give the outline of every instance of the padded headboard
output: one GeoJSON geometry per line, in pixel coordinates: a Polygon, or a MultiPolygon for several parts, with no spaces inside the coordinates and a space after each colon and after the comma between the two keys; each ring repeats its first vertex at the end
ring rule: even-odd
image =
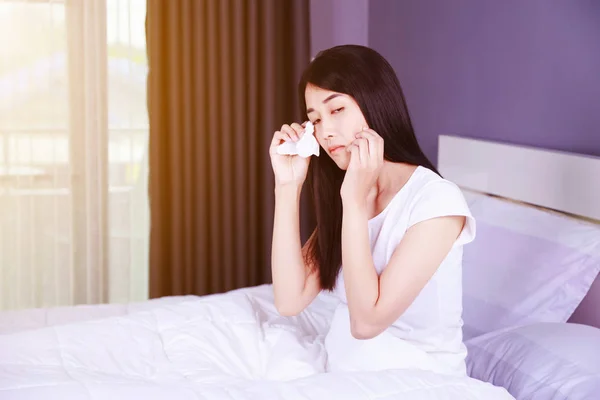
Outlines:
{"type": "MultiPolygon", "coordinates": [[[[567,214],[573,217],[600,224],[600,158],[476,139],[445,135],[440,135],[439,143],[438,168],[443,176],[463,188],[479,192],[490,194],[567,214]]],[[[600,328],[600,276],[598,276],[584,299],[571,317],[570,321],[600,328]]]]}

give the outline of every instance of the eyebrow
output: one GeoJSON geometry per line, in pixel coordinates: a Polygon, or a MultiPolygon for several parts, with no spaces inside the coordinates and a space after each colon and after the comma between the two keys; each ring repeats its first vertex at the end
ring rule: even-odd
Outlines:
{"type": "MultiPolygon", "coordinates": [[[[339,96],[342,96],[342,94],[338,93],[334,93],[322,101],[323,104],[325,104],[332,99],[339,96]]],[[[313,108],[308,108],[307,110],[307,114],[308,114],[315,111],[313,108]]]]}

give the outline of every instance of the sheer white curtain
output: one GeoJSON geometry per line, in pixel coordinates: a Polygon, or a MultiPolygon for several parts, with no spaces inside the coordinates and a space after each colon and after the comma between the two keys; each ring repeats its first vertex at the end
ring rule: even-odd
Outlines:
{"type": "Polygon", "coordinates": [[[148,122],[146,97],[145,0],[0,0],[0,309],[16,309],[90,303],[123,302],[147,299],[148,293],[148,242],[149,220],[147,192],[147,152],[148,122]]]}

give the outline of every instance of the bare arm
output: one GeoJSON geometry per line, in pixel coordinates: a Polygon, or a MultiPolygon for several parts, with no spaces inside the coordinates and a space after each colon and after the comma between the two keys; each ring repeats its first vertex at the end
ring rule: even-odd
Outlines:
{"type": "Polygon", "coordinates": [[[352,336],[361,339],[372,338],[380,333],[404,313],[435,272],[448,253],[463,227],[466,218],[459,216],[440,217],[418,223],[408,230],[392,255],[390,260],[381,276],[377,275],[370,250],[367,223],[367,212],[359,207],[349,209],[344,214],[342,233],[343,272],[351,322],[352,336]]]}
{"type": "Polygon", "coordinates": [[[309,242],[301,249],[299,214],[300,197],[301,187],[292,184],[277,186],[275,190],[275,208],[272,247],[272,274],[275,302],[276,307],[279,313],[286,316],[296,315],[305,309],[314,299],[320,291],[320,287],[318,275],[318,269],[303,262],[309,242]]]}
{"type": "Polygon", "coordinates": [[[464,226],[466,217],[460,215],[431,218],[416,223],[408,229],[394,251],[382,274],[378,276],[372,257],[368,230],[367,195],[375,183],[384,163],[383,140],[373,129],[363,128],[352,145],[347,148],[351,151],[351,158],[340,193],[343,201],[342,238],[342,252],[343,274],[352,334],[356,338],[363,339],[372,338],[382,332],[405,312],[428,282],[450,251],[464,226]]]}

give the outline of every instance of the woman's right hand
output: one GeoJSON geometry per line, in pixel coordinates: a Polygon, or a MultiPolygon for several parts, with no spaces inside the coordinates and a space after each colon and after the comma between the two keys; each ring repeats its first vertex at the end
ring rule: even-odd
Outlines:
{"type": "Polygon", "coordinates": [[[296,122],[290,125],[284,124],[279,131],[274,133],[269,151],[271,160],[272,167],[274,172],[276,185],[283,185],[294,184],[300,186],[303,184],[306,177],[311,157],[305,158],[295,155],[282,155],[277,153],[277,147],[284,142],[292,141],[297,142],[304,132],[304,127],[296,122]]]}

